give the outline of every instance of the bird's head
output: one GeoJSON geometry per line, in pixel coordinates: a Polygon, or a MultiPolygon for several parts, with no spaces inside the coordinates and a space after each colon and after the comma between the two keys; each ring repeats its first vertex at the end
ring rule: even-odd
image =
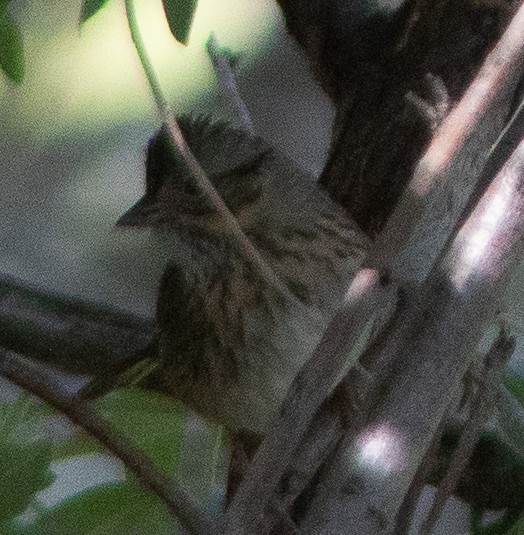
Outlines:
{"type": "MultiPolygon", "coordinates": [[[[224,122],[212,122],[206,117],[182,117],[178,121],[186,142],[226,205],[244,229],[256,224],[269,178],[264,171],[265,164],[271,159],[271,149],[263,140],[224,122]]],[[[224,218],[210,204],[201,191],[182,158],[171,145],[166,129],[162,127],[149,141],[146,160],[145,195],[118,220],[117,227],[149,228],[182,233],[186,231],[219,233],[225,230],[224,218]]]]}

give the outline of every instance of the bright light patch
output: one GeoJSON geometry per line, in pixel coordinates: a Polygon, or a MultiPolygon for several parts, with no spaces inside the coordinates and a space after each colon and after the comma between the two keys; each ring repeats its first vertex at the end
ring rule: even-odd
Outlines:
{"type": "Polygon", "coordinates": [[[376,281],[378,273],[375,269],[365,268],[358,271],[350,285],[346,293],[346,301],[356,301],[365,295],[376,281]]]}
{"type": "MultiPolygon", "coordinates": [[[[276,21],[275,12],[267,2],[251,2],[200,0],[191,31],[188,47],[181,46],[171,35],[161,3],[141,0],[136,2],[139,24],[148,53],[164,90],[176,111],[187,111],[199,97],[208,92],[216,84],[215,75],[205,48],[205,43],[212,30],[216,34],[220,44],[242,53],[242,64],[245,68],[257,57],[257,53],[269,43],[273,25],[276,21]]],[[[103,12],[87,29],[82,54],[87,61],[88,69],[84,65],[79,74],[76,100],[73,113],[92,114],[95,103],[100,110],[99,117],[106,120],[108,108],[116,115],[143,115],[153,108],[151,95],[129,36],[125,15],[118,6],[107,13],[103,12]]]]}
{"type": "Polygon", "coordinates": [[[389,473],[400,469],[403,464],[403,452],[402,443],[398,434],[388,426],[384,425],[364,432],[359,441],[359,461],[363,467],[371,469],[375,471],[389,473]]]}
{"type": "Polygon", "coordinates": [[[462,288],[474,273],[489,273],[498,256],[494,252],[502,246],[504,220],[514,208],[514,191],[516,177],[506,174],[503,180],[498,180],[487,191],[483,200],[476,210],[478,217],[474,217],[474,223],[470,220],[459,233],[453,253],[453,259],[452,279],[457,288],[462,288]]]}
{"type": "MultiPolygon", "coordinates": [[[[11,100],[7,107],[13,110],[13,123],[19,127],[24,122],[33,132],[35,123],[44,137],[76,130],[98,130],[101,126],[132,122],[156,115],[151,94],[130,37],[123,2],[108,2],[104,8],[78,30],[79,4],[43,3],[31,3],[24,26],[25,53],[28,66],[26,79],[23,85],[15,91],[9,91],[11,100]],[[37,23],[46,20],[46,26],[42,29],[37,23]]],[[[215,33],[221,45],[241,54],[241,74],[270,45],[272,33],[278,18],[278,10],[270,0],[253,2],[241,0],[199,0],[188,47],[181,46],[171,35],[160,0],[135,0],[140,29],[155,70],[164,91],[177,113],[199,107],[195,102],[216,85],[215,75],[205,49],[205,43],[210,33],[215,33]]]]}
{"type": "Polygon", "coordinates": [[[84,491],[110,483],[124,481],[126,477],[124,468],[121,462],[106,454],[88,454],[78,456],[52,463],[51,468],[56,478],[51,485],[36,495],[37,502],[45,507],[55,506],[64,500],[84,491]]]}
{"type": "Polygon", "coordinates": [[[394,13],[404,5],[405,0],[377,0],[377,9],[384,13],[394,13]]]}

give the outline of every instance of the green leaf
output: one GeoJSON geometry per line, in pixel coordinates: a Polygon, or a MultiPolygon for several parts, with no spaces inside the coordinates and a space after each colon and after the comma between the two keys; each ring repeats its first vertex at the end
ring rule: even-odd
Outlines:
{"type": "Polygon", "coordinates": [[[65,440],[54,442],[52,449],[52,453],[53,461],[59,461],[85,455],[89,455],[95,453],[101,453],[106,451],[97,441],[84,431],[78,430],[71,436],[64,439],[65,440]]]}
{"type": "Polygon", "coordinates": [[[49,509],[42,511],[38,519],[27,531],[27,535],[117,535],[168,534],[175,533],[170,517],[163,505],[152,495],[143,491],[135,484],[131,482],[115,483],[82,492],[49,509]]]}
{"type": "MultiPolygon", "coordinates": [[[[155,462],[158,467],[171,475],[176,472],[182,443],[184,436],[185,412],[180,405],[167,397],[162,395],[137,389],[128,388],[114,391],[98,401],[97,406],[101,414],[113,425],[115,429],[122,433],[155,462]]],[[[64,440],[53,445],[53,460],[65,459],[81,455],[104,451],[104,448],[93,438],[84,432],[77,432],[64,440]]]]}
{"type": "Polygon", "coordinates": [[[23,512],[31,502],[34,494],[50,485],[55,478],[49,469],[51,460],[50,445],[44,442],[28,444],[22,444],[11,441],[6,442],[2,441],[0,445],[0,524],[12,519],[23,512]]]}
{"type": "Polygon", "coordinates": [[[6,9],[7,5],[9,4],[11,0],[0,0],[0,12],[1,12],[6,9]]]}
{"type": "Polygon", "coordinates": [[[0,525],[0,535],[32,535],[27,530],[25,526],[21,525],[19,521],[15,520],[1,524],[0,525]]]}
{"type": "Polygon", "coordinates": [[[80,19],[80,24],[82,24],[93,16],[107,4],[108,0],[83,0],[82,11],[80,19]]]}
{"type": "Polygon", "coordinates": [[[5,10],[0,12],[0,67],[11,80],[16,83],[21,83],[24,76],[24,69],[23,46],[21,33],[11,15],[5,10]]]}
{"type": "Polygon", "coordinates": [[[127,437],[137,447],[146,453],[160,469],[172,476],[177,470],[184,433],[185,419],[185,410],[178,404],[165,396],[136,389],[129,388],[115,391],[100,400],[97,404],[98,409],[113,425],[116,429],[127,437]]]}
{"type": "Polygon", "coordinates": [[[30,396],[22,394],[16,401],[0,403],[0,525],[6,532],[5,524],[24,511],[32,501],[34,494],[50,485],[55,478],[49,469],[51,461],[51,442],[41,438],[41,431],[39,421],[45,406],[41,404],[37,405],[30,396]]]}
{"type": "Polygon", "coordinates": [[[198,0],[162,0],[163,6],[170,29],[174,37],[181,43],[186,45],[188,41],[191,27],[198,0]]]}

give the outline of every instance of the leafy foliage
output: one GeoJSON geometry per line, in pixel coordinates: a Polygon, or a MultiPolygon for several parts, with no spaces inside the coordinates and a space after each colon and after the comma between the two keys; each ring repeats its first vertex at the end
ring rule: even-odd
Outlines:
{"type": "Polygon", "coordinates": [[[85,22],[93,16],[107,4],[108,0],[84,0],[83,2],[81,15],[80,22],[81,24],[85,22]]]}
{"type": "MultiPolygon", "coordinates": [[[[160,469],[171,475],[177,472],[178,463],[182,444],[184,438],[185,412],[178,404],[162,395],[130,388],[115,391],[98,401],[97,407],[100,412],[112,425],[117,431],[128,438],[138,448],[148,455],[160,469]]],[[[53,446],[53,460],[59,460],[106,451],[98,442],[83,431],[78,430],[73,436],[69,437],[53,446]]]]}
{"type": "Polygon", "coordinates": [[[24,535],[98,535],[106,534],[117,535],[162,534],[174,533],[172,523],[167,512],[154,496],[142,490],[133,482],[115,483],[83,492],[57,505],[42,512],[36,522],[27,527],[24,531],[24,535]]]}
{"type": "MultiPolygon", "coordinates": [[[[50,463],[103,451],[103,447],[86,433],[79,431],[61,441],[52,444],[39,438],[41,427],[47,417],[54,413],[44,404],[37,404],[26,395],[16,404],[0,404],[0,535],[100,535],[110,533],[114,535],[152,534],[159,535],[177,533],[170,515],[156,497],[139,487],[131,476],[126,482],[105,484],[79,493],[47,508],[33,500],[34,494],[49,485],[53,478],[49,470],[50,463]],[[31,515],[20,517],[31,506],[31,515]]],[[[169,475],[175,475],[184,488],[204,507],[221,507],[223,496],[220,483],[223,474],[217,467],[218,454],[223,446],[214,429],[202,427],[187,433],[186,411],[177,403],[162,395],[129,388],[115,391],[97,402],[97,408],[110,423],[148,456],[158,467],[169,475]],[[190,457],[194,462],[186,462],[190,457]]]]}
{"type": "Polygon", "coordinates": [[[112,423],[116,430],[129,438],[133,443],[150,457],[160,469],[171,475],[176,472],[184,434],[185,412],[176,404],[166,397],[137,389],[124,389],[113,392],[98,402],[98,410],[112,423]]]}
{"type": "Polygon", "coordinates": [[[44,442],[20,445],[14,441],[0,443],[0,522],[6,522],[24,512],[32,500],[34,494],[50,485],[54,478],[48,467],[51,461],[50,444],[44,442]]]}
{"type": "Polygon", "coordinates": [[[170,29],[174,37],[181,43],[185,45],[188,41],[191,27],[198,0],[162,0],[163,5],[170,29]]]}
{"type": "MultiPolygon", "coordinates": [[[[51,484],[52,476],[48,470],[50,462],[102,451],[102,445],[84,433],[78,432],[57,445],[42,441],[30,444],[25,448],[1,441],[2,437],[34,437],[36,432],[35,423],[41,422],[40,417],[48,415],[48,408],[44,405],[28,407],[26,402],[25,407],[12,408],[12,404],[6,404],[5,412],[0,409],[1,432],[0,441],[0,535],[99,535],[109,533],[113,535],[166,534],[176,533],[171,518],[163,505],[154,496],[140,488],[132,479],[123,483],[111,483],[79,493],[49,508],[38,507],[33,521],[23,522],[15,518],[30,506],[34,493],[51,484]],[[27,416],[30,411],[32,416],[29,421],[27,416]]],[[[171,475],[177,473],[185,423],[185,412],[175,403],[164,396],[148,393],[135,389],[123,389],[112,393],[98,402],[98,409],[113,426],[147,454],[162,470],[171,475]]]]}
{"type": "Polygon", "coordinates": [[[6,9],[7,4],[6,0],[0,0],[0,67],[11,80],[16,83],[21,83],[23,79],[25,70],[23,51],[23,45],[21,33],[15,21],[6,9]]]}
{"type": "Polygon", "coordinates": [[[39,437],[36,416],[40,415],[39,407],[35,407],[27,397],[24,396],[14,403],[0,403],[0,533],[13,533],[13,529],[9,526],[17,516],[24,512],[33,500],[34,494],[50,485],[53,481],[54,477],[49,468],[52,459],[50,442],[39,437]],[[27,412],[30,408],[32,417],[27,419],[27,412]]]}

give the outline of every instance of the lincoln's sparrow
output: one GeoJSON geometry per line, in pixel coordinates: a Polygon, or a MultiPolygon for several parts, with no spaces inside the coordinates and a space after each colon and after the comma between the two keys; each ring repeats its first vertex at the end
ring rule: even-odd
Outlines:
{"type": "Polygon", "coordinates": [[[222,216],[211,208],[200,193],[184,163],[172,150],[165,130],[160,130],[149,143],[146,166],[146,191],[144,197],[119,220],[119,226],[149,227],[157,229],[170,259],[161,281],[157,306],[158,336],[157,353],[146,358],[150,363],[135,367],[141,370],[140,385],[175,397],[200,414],[235,431],[263,432],[299,368],[311,354],[332,314],[343,301],[345,289],[363,257],[368,240],[348,218],[342,208],[334,204],[318,187],[313,178],[259,138],[221,122],[212,124],[209,120],[181,118],[180,125],[188,144],[243,230],[280,279],[287,285],[294,298],[285,297],[269,283],[242,254],[223,222],[222,216]]]}

